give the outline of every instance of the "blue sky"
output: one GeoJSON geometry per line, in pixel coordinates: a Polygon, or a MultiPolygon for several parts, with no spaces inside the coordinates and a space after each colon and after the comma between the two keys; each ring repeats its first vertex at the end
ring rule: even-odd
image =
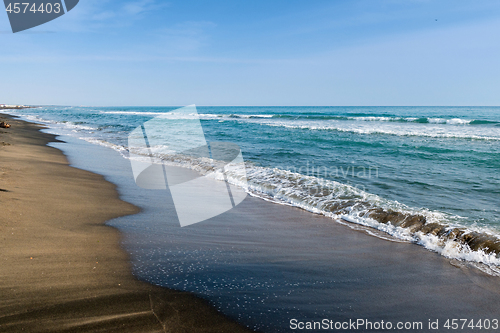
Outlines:
{"type": "Polygon", "coordinates": [[[51,22],[24,32],[12,34],[6,13],[0,13],[0,103],[76,105],[151,105],[180,106],[192,104],[203,105],[500,105],[500,1],[422,0],[280,1],[236,1],[80,0],[78,6],[65,15],[51,22]]]}

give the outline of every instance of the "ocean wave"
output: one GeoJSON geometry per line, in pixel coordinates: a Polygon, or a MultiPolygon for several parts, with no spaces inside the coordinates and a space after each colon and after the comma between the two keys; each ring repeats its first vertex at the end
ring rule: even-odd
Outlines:
{"type": "MultiPolygon", "coordinates": [[[[430,117],[417,116],[413,117],[408,116],[359,114],[353,115],[333,115],[301,113],[293,114],[251,114],[233,113],[229,114],[223,113],[198,113],[199,119],[206,120],[259,121],[271,120],[276,122],[274,126],[279,126],[278,121],[282,121],[280,126],[292,128],[307,128],[303,126],[292,124],[296,121],[317,121],[318,124],[309,128],[313,130],[328,130],[351,131],[360,134],[393,134],[400,135],[389,131],[381,131],[366,129],[355,129],[351,130],[343,128],[332,128],[331,123],[336,122],[343,124],[348,122],[361,123],[401,123],[425,125],[450,125],[450,128],[461,128],[465,126],[472,128],[483,125],[499,125],[500,123],[496,121],[460,118],[430,117]],[[320,124],[321,120],[325,123],[320,124]]],[[[134,116],[157,116],[170,117],[173,119],[179,119],[186,116],[185,114],[178,114],[174,111],[167,112],[143,111],[98,111],[103,114],[110,114],[134,116]]],[[[492,136],[478,135],[473,136],[461,135],[434,134],[425,136],[451,138],[462,138],[479,139],[496,140],[500,138],[492,136]]],[[[409,136],[420,134],[408,133],[409,136]]],[[[274,125],[271,123],[265,123],[263,124],[274,125]]]]}
{"type": "Polygon", "coordinates": [[[494,124],[498,122],[481,120],[454,118],[441,118],[419,117],[380,116],[357,116],[323,115],[299,114],[295,115],[283,114],[256,114],[252,115],[236,114],[218,114],[219,117],[226,118],[247,119],[264,118],[268,118],[298,120],[327,120],[348,121],[371,122],[396,122],[409,123],[432,124],[461,125],[479,125],[494,124]]]}
{"type": "MultiPolygon", "coordinates": [[[[256,118],[269,118],[285,120],[305,120],[303,121],[311,120],[326,121],[331,120],[341,122],[345,121],[364,122],[402,123],[427,124],[435,124],[457,126],[468,126],[491,125],[500,124],[496,121],[459,118],[420,117],[381,116],[355,116],[321,115],[316,115],[300,114],[296,115],[278,114],[272,115],[231,115],[231,118],[253,119],[256,118]]],[[[225,117],[228,115],[218,115],[221,117],[225,117]]]]}
{"type": "Polygon", "coordinates": [[[261,118],[272,118],[276,115],[268,114],[255,114],[251,115],[241,114],[232,114],[228,115],[218,115],[223,117],[226,116],[230,118],[240,118],[244,119],[261,118]]]}
{"type": "Polygon", "coordinates": [[[162,112],[138,111],[98,111],[102,114],[107,114],[126,115],[130,115],[149,116],[156,116],[164,114],[168,114],[170,112],[162,112]]]}
{"type": "Polygon", "coordinates": [[[499,124],[499,122],[497,121],[481,120],[471,120],[470,125],[484,125],[499,124]]]}
{"type": "Polygon", "coordinates": [[[417,127],[415,124],[413,127],[377,126],[365,126],[367,125],[357,126],[348,124],[344,124],[340,122],[324,124],[319,122],[312,123],[302,122],[259,122],[259,124],[267,126],[318,131],[329,131],[346,132],[369,135],[374,134],[400,136],[413,136],[437,138],[466,139],[496,141],[500,141],[500,130],[493,128],[487,130],[481,129],[466,131],[459,128],[456,129],[452,128],[449,129],[441,127],[417,127]]]}
{"type": "MultiPolygon", "coordinates": [[[[348,117],[347,120],[360,121],[370,121],[393,122],[411,122],[425,124],[437,124],[460,125],[467,125],[475,122],[475,120],[458,118],[439,118],[417,117],[397,117],[375,116],[367,116],[363,117],[348,117]]],[[[473,124],[478,124],[477,122],[473,124]]]]}
{"type": "Polygon", "coordinates": [[[76,131],[84,130],[87,131],[95,131],[99,130],[97,127],[91,126],[84,122],[59,121],[41,118],[39,115],[19,114],[15,114],[22,117],[21,118],[28,121],[42,124],[57,125],[69,130],[76,131]]]}
{"type": "MultiPolygon", "coordinates": [[[[140,116],[169,116],[173,118],[176,117],[188,116],[184,113],[177,113],[174,111],[166,112],[144,111],[100,111],[100,113],[105,114],[127,115],[140,116]]],[[[202,116],[209,118],[215,118],[219,117],[218,115],[214,114],[191,114],[191,116],[199,115],[202,116]]]]}
{"type": "Polygon", "coordinates": [[[123,157],[128,158],[128,149],[124,146],[112,143],[109,142],[104,140],[91,137],[79,137],[79,139],[86,141],[93,144],[99,145],[105,147],[110,148],[122,154],[123,157]]]}
{"type": "Polygon", "coordinates": [[[428,122],[432,124],[442,124],[459,125],[463,125],[470,124],[470,123],[472,120],[456,118],[449,119],[437,118],[428,118],[428,122]]]}
{"type": "Polygon", "coordinates": [[[174,111],[166,112],[144,111],[100,111],[101,114],[130,115],[128,116],[152,116],[156,117],[157,116],[170,117],[173,119],[183,119],[183,117],[189,117],[189,116],[193,117],[198,116],[202,119],[208,119],[221,118],[221,115],[213,114],[195,114],[187,115],[184,113],[178,113],[174,111]]]}
{"type": "MultiPolygon", "coordinates": [[[[248,188],[254,194],[278,203],[287,204],[336,219],[347,218],[348,221],[380,230],[396,238],[417,243],[446,257],[496,266],[500,266],[500,239],[496,233],[487,229],[461,226],[456,221],[460,217],[454,217],[444,213],[420,208],[418,209],[409,207],[396,201],[390,201],[348,185],[311,176],[306,176],[285,170],[264,168],[254,166],[247,168],[248,188]]],[[[232,180],[234,175],[229,175],[228,180],[232,180]]],[[[236,177],[235,185],[239,177],[236,177]]]]}
{"type": "Polygon", "coordinates": [[[296,114],[298,115],[280,114],[257,114],[253,115],[233,114],[228,115],[224,114],[219,114],[218,117],[229,118],[244,119],[267,118],[298,120],[327,120],[348,121],[371,122],[395,122],[408,123],[431,124],[460,125],[481,125],[496,124],[499,122],[493,121],[457,118],[444,118],[422,117],[411,117],[389,116],[356,116],[324,115],[296,114]]]}
{"type": "Polygon", "coordinates": [[[69,129],[83,130],[90,131],[95,131],[100,129],[89,125],[84,125],[84,123],[65,122],[55,122],[58,124],[64,124],[62,125],[69,129]]]}
{"type": "MultiPolygon", "coordinates": [[[[500,239],[497,231],[482,227],[460,225],[460,217],[437,211],[433,211],[423,208],[413,208],[396,201],[391,201],[349,185],[312,176],[307,176],[282,169],[259,167],[247,162],[245,175],[240,168],[227,168],[226,173],[227,179],[231,184],[242,187],[251,195],[275,203],[297,207],[313,213],[329,217],[341,223],[345,222],[374,229],[400,240],[415,243],[451,259],[456,259],[488,266],[491,271],[500,272],[500,239]]],[[[155,154],[154,162],[193,169],[203,175],[214,172],[214,164],[211,159],[173,154],[167,155],[155,154]]],[[[370,232],[370,234],[387,239],[379,234],[370,232]]],[[[145,157],[147,152],[142,152],[145,157]]]]}
{"type": "Polygon", "coordinates": [[[424,124],[437,124],[460,125],[476,125],[493,124],[498,122],[479,120],[470,119],[454,118],[440,118],[418,117],[378,117],[370,116],[368,117],[348,117],[349,120],[360,121],[371,121],[394,122],[412,122],[424,124]]]}
{"type": "MultiPolygon", "coordinates": [[[[284,120],[288,119],[293,120],[329,120],[348,121],[371,122],[396,122],[409,123],[432,124],[461,125],[478,125],[499,124],[495,121],[455,118],[423,117],[405,117],[389,115],[385,116],[369,115],[365,114],[357,116],[337,115],[307,114],[231,114],[209,113],[199,113],[200,119],[213,119],[220,118],[237,120],[240,119],[267,119],[271,118],[284,120]]],[[[100,113],[107,114],[150,116],[168,115],[175,117],[176,115],[175,111],[169,112],[132,111],[100,111],[100,113]]]]}

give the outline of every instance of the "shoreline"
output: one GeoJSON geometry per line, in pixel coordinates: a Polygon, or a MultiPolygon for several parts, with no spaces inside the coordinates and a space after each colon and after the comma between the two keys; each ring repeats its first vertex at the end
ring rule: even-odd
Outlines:
{"type": "Polygon", "coordinates": [[[248,332],[250,331],[224,316],[203,300],[189,293],[154,286],[136,279],[132,274],[129,256],[120,245],[121,233],[115,228],[105,225],[109,219],[137,213],[140,209],[119,199],[115,185],[106,181],[102,176],[70,166],[64,154],[58,149],[46,145],[51,142],[60,142],[54,135],[41,133],[42,126],[26,122],[5,114],[0,114],[0,119],[7,121],[13,126],[8,129],[0,129],[0,202],[2,208],[0,222],[1,261],[3,266],[0,276],[2,280],[0,304],[0,332],[24,331],[29,332],[92,332],[98,330],[128,332],[248,332]]]}
{"type": "MultiPolygon", "coordinates": [[[[331,168],[337,172],[336,176],[323,178],[308,171],[304,174],[283,170],[274,171],[270,168],[250,168],[257,172],[257,177],[252,180],[255,187],[252,194],[265,199],[269,197],[272,202],[299,207],[308,211],[333,218],[345,218],[358,225],[368,227],[401,240],[413,242],[445,257],[460,260],[465,260],[478,265],[485,265],[487,270],[500,277],[500,235],[494,227],[496,217],[489,219],[480,216],[474,217],[464,214],[466,218],[464,224],[460,214],[452,204],[442,211],[422,198],[422,203],[411,204],[411,199],[401,205],[394,196],[384,194],[377,190],[372,193],[361,191],[357,187],[336,178],[340,175],[335,165],[331,168]],[[268,187],[285,181],[287,185],[275,199],[273,190],[268,192],[268,187]],[[350,191],[350,200],[344,201],[336,197],[335,192],[350,191]],[[308,179],[306,186],[295,181],[302,177],[308,179]],[[299,198],[288,196],[286,192],[298,194],[299,198]],[[475,220],[489,222],[476,225],[475,220]],[[311,192],[322,194],[312,196],[311,192]],[[262,177],[263,172],[266,176],[262,177]]],[[[82,132],[86,141],[110,148],[119,152],[127,150],[122,138],[106,140],[107,130],[101,131],[99,121],[92,125],[93,121],[80,123],[79,118],[72,118],[71,112],[64,115],[72,120],[44,120],[43,111],[28,111],[25,119],[49,125],[58,133],[67,136],[69,132],[82,132]]],[[[428,198],[440,193],[425,192],[423,197],[428,198]]],[[[128,110],[117,113],[140,115],[136,112],[128,110]]],[[[101,110],[103,120],[109,111],[101,110]]],[[[13,115],[21,115],[25,113],[12,111],[13,115]]],[[[102,124],[107,129],[109,119],[102,124]]],[[[80,111],[86,114],[87,106],[80,111]]],[[[417,190],[414,194],[418,196],[422,194],[417,190]]],[[[196,168],[200,166],[195,163],[191,165],[196,168]]],[[[341,176],[346,176],[342,168],[341,176]]],[[[49,113],[55,111],[48,107],[49,113]]],[[[60,116],[56,110],[56,119],[60,116]]],[[[390,177],[381,182],[390,181],[390,177]]],[[[111,120],[111,125],[116,120],[111,120]]]]}

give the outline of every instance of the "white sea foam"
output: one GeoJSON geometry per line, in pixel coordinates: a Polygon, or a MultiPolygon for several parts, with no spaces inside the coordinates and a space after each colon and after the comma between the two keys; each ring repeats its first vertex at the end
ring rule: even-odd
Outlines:
{"type": "Polygon", "coordinates": [[[100,111],[100,113],[105,114],[127,115],[131,115],[150,116],[158,116],[163,114],[167,114],[170,112],[159,112],[139,111],[100,111]]]}
{"type": "Polygon", "coordinates": [[[139,111],[100,111],[100,113],[105,114],[110,114],[134,116],[155,116],[153,117],[161,116],[165,118],[178,119],[185,119],[190,116],[193,117],[197,116],[201,119],[212,119],[221,118],[223,115],[211,114],[195,114],[187,115],[183,113],[176,113],[175,111],[169,112],[161,112],[139,111]]]}
{"type": "MultiPolygon", "coordinates": [[[[105,114],[129,115],[138,116],[156,116],[165,115],[175,117],[184,116],[174,111],[168,112],[134,111],[100,111],[100,113],[105,114]]],[[[253,114],[249,115],[245,114],[221,114],[201,113],[197,113],[202,118],[208,119],[219,118],[238,118],[242,119],[259,118],[271,118],[275,115],[269,114],[253,114]]]]}
{"type": "MultiPolygon", "coordinates": [[[[404,228],[387,223],[381,223],[371,218],[362,217],[369,209],[380,208],[386,211],[392,211],[410,215],[417,215],[424,216],[428,223],[438,223],[453,228],[461,227],[471,232],[478,232],[498,238],[498,233],[485,227],[465,227],[457,224],[461,217],[446,214],[441,212],[409,207],[396,201],[387,200],[380,197],[341,183],[293,173],[288,171],[251,166],[247,169],[248,187],[252,194],[273,202],[302,208],[313,213],[324,215],[338,220],[344,216],[348,216],[348,221],[382,231],[398,239],[415,243],[421,245],[446,257],[489,265],[497,271],[500,266],[500,259],[496,253],[487,253],[482,250],[473,251],[468,246],[455,240],[443,239],[437,236],[420,232],[412,232],[409,228],[404,228]],[[318,186],[327,190],[325,195],[310,192],[318,186]],[[342,207],[335,210],[334,207],[342,207]]],[[[234,175],[229,175],[228,180],[237,185],[238,181],[233,180],[234,175]]]]}
{"type": "Polygon", "coordinates": [[[124,157],[128,158],[128,150],[124,146],[111,143],[104,140],[86,136],[84,137],[79,137],[79,139],[86,141],[90,143],[95,144],[109,148],[110,148],[121,153],[124,157]]]}
{"type": "Polygon", "coordinates": [[[239,114],[232,114],[228,115],[221,115],[219,116],[234,118],[250,119],[255,118],[271,118],[275,115],[269,114],[255,114],[251,115],[239,114]]]}
{"type": "Polygon", "coordinates": [[[253,122],[264,126],[281,127],[293,129],[300,129],[316,131],[331,131],[346,132],[369,135],[374,134],[401,136],[414,136],[440,138],[471,139],[500,141],[500,129],[497,127],[489,127],[485,128],[470,126],[471,127],[455,126],[447,126],[443,124],[398,123],[382,123],[374,124],[369,122],[347,121],[327,120],[329,121],[316,121],[294,120],[286,121],[278,120],[274,121],[262,120],[253,120],[253,122]]]}
{"type": "Polygon", "coordinates": [[[98,130],[98,128],[84,124],[66,121],[58,121],[46,119],[43,118],[38,115],[21,114],[17,114],[23,119],[32,122],[43,124],[53,125],[57,126],[74,131],[78,131],[82,130],[89,131],[94,131],[98,130]]]}
{"type": "MultiPolygon", "coordinates": [[[[443,118],[427,118],[427,124],[417,121],[422,118],[410,117],[349,117],[345,120],[336,119],[322,120],[294,119],[285,120],[281,118],[276,118],[271,114],[202,114],[197,117],[207,120],[214,119],[254,123],[267,126],[282,127],[293,129],[300,129],[347,132],[366,135],[375,134],[402,136],[416,136],[438,138],[463,139],[490,140],[500,141],[500,129],[492,126],[488,127],[466,126],[475,120],[458,118],[447,119],[443,118]]],[[[103,113],[114,114],[158,116],[171,119],[184,119],[194,115],[178,114],[174,112],[150,112],[128,111],[102,111],[103,113]]]]}
{"type": "MultiPolygon", "coordinates": [[[[229,182],[238,186],[246,185],[246,190],[252,195],[274,203],[298,207],[313,213],[327,216],[338,221],[344,217],[348,217],[348,221],[381,231],[397,239],[418,244],[449,258],[482,264],[489,266],[492,271],[500,271],[500,259],[496,253],[488,253],[482,250],[475,251],[457,240],[441,238],[432,234],[427,234],[387,223],[381,223],[372,218],[363,216],[370,210],[380,208],[386,211],[398,212],[412,216],[416,215],[425,217],[428,223],[438,223],[449,228],[465,227],[458,224],[460,217],[426,209],[409,207],[396,201],[391,201],[363,191],[351,186],[337,182],[299,174],[284,170],[259,167],[248,164],[246,170],[247,183],[243,183],[243,176],[239,168],[229,169],[226,175],[229,182]]],[[[200,159],[179,156],[163,158],[156,156],[156,161],[189,168],[205,174],[213,170],[213,165],[210,159],[200,159]]],[[[484,227],[469,227],[467,232],[481,232],[499,238],[497,233],[484,227]]],[[[372,235],[386,239],[388,238],[374,232],[372,235]]]]}
{"type": "Polygon", "coordinates": [[[80,124],[76,124],[71,122],[67,122],[65,123],[60,123],[58,124],[63,124],[66,128],[78,130],[94,131],[98,130],[98,128],[86,125],[80,124]]]}
{"type": "Polygon", "coordinates": [[[473,251],[467,244],[463,244],[454,240],[444,240],[432,234],[424,234],[420,232],[415,233],[416,243],[419,244],[430,250],[434,251],[450,259],[456,259],[479,263],[485,264],[497,270],[500,266],[500,258],[494,253],[487,253],[482,250],[473,251]]]}
{"type": "Polygon", "coordinates": [[[464,119],[456,118],[449,119],[439,118],[428,118],[428,122],[434,124],[441,124],[460,125],[465,125],[470,124],[473,120],[464,119]]]}
{"type": "Polygon", "coordinates": [[[400,117],[382,117],[368,116],[366,117],[348,117],[348,120],[361,121],[380,121],[384,122],[393,121],[399,121],[403,119],[400,117]]]}
{"type": "Polygon", "coordinates": [[[461,125],[466,125],[471,123],[474,119],[468,119],[454,118],[450,119],[446,118],[430,118],[424,117],[420,118],[414,117],[405,117],[383,116],[361,116],[357,117],[347,117],[348,120],[357,121],[369,121],[374,122],[378,121],[383,122],[416,122],[421,119],[425,120],[422,122],[424,125],[426,121],[431,124],[438,124],[461,125]]]}

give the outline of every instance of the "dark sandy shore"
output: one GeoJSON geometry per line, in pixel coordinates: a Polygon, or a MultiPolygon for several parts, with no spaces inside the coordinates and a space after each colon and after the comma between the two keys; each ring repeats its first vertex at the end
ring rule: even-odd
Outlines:
{"type": "MultiPolygon", "coordinates": [[[[246,308],[240,319],[253,327],[268,322],[268,332],[292,332],[289,323],[292,318],[305,322],[328,319],[340,322],[361,319],[372,321],[421,322],[424,326],[418,332],[472,331],[467,328],[455,330],[443,327],[447,319],[500,320],[500,278],[488,275],[463,262],[448,259],[414,244],[387,241],[337,223],[326,217],[250,197],[231,211],[189,228],[180,228],[174,216],[164,216],[176,211],[164,196],[151,195],[137,204],[146,209],[141,213],[120,218],[116,225],[149,225],[149,232],[126,235],[125,245],[140,251],[148,258],[148,249],[182,249],[178,258],[170,251],[167,258],[154,256],[140,264],[149,276],[160,276],[165,273],[155,271],[159,266],[169,267],[177,261],[184,266],[197,265],[203,257],[184,257],[181,253],[202,253],[208,257],[190,282],[205,283],[207,277],[253,278],[259,281],[271,279],[276,288],[262,291],[279,295],[271,304],[246,308]],[[428,329],[428,321],[439,321],[439,330],[428,329]],[[210,253],[216,253],[217,262],[225,265],[216,269],[210,253]],[[293,287],[282,285],[285,281],[293,282],[293,287]]],[[[59,150],[44,146],[55,137],[38,132],[38,126],[11,119],[12,128],[0,130],[0,332],[113,332],[239,332],[245,330],[216,312],[203,301],[190,294],[155,287],[132,278],[128,256],[120,249],[121,233],[103,224],[108,219],[137,212],[136,207],[119,200],[114,186],[96,174],[69,167],[66,158],[59,150]]],[[[221,296],[227,303],[242,293],[220,289],[221,296]]],[[[131,186],[125,193],[139,190],[128,176],[120,186],[131,186]]],[[[229,308],[228,313],[237,319],[239,314],[229,308]]],[[[370,330],[363,327],[356,331],[397,331],[393,330],[370,330]]],[[[120,157],[119,163],[129,163],[120,157]]],[[[473,331],[499,331],[493,329],[473,331]]]]}
{"type": "Polygon", "coordinates": [[[0,127],[0,332],[243,332],[247,330],[218,313],[204,301],[190,294],[156,287],[136,280],[131,273],[128,255],[120,248],[120,232],[103,224],[109,219],[138,212],[136,207],[119,199],[114,185],[108,182],[101,176],[69,166],[65,156],[58,150],[45,145],[49,142],[55,142],[55,136],[39,132],[40,127],[0,114],[0,121],[8,121],[13,127],[6,129],[0,127]]]}

